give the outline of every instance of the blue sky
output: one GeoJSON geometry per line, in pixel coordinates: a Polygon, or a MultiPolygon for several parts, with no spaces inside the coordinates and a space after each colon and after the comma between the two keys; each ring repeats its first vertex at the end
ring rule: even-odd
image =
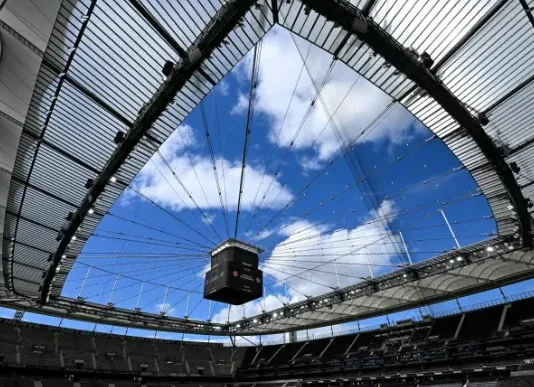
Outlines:
{"type": "MultiPolygon", "coordinates": [[[[445,211],[462,247],[486,239],[496,231],[489,206],[469,174],[443,143],[401,106],[364,79],[327,54],[276,27],[264,39],[259,54],[259,80],[256,86],[248,154],[245,167],[238,238],[265,248],[260,258],[265,282],[265,297],[239,308],[202,300],[203,275],[209,263],[208,250],[234,233],[253,58],[251,52],[203,101],[205,116],[214,158],[209,150],[202,110],[199,106],[175,132],[146,166],[110,210],[86,245],[68,278],[62,295],[129,308],[139,307],[148,312],[222,322],[252,315],[342,286],[353,284],[365,277],[390,272],[409,260],[398,233],[403,233],[411,260],[415,263],[454,248],[455,244],[439,210],[445,211]]],[[[496,290],[460,300],[465,304],[501,296],[496,290]]],[[[56,324],[59,320],[27,313],[27,320],[56,324]]],[[[507,291],[515,293],[531,289],[529,283],[510,287],[507,291]]],[[[93,324],[64,322],[68,326],[92,330],[93,324]]],[[[456,302],[447,302],[431,310],[455,308],[456,302]]],[[[390,318],[404,318],[414,312],[402,312],[390,318]]],[[[383,321],[380,317],[361,324],[370,325],[383,321]]],[[[349,329],[356,324],[345,324],[335,329],[349,329]]]]}

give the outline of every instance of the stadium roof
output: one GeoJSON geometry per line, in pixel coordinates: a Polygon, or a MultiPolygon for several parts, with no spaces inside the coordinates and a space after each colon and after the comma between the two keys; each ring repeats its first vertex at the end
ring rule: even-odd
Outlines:
{"type": "MultiPolygon", "coordinates": [[[[136,0],[124,1],[119,12],[94,0],[64,0],[58,10],[46,12],[55,23],[39,25],[36,38],[3,9],[0,14],[3,62],[22,57],[30,66],[8,66],[20,72],[15,78],[35,86],[32,92],[14,93],[29,109],[12,109],[13,104],[2,103],[1,132],[14,133],[2,156],[2,177],[10,181],[8,194],[3,193],[2,210],[5,214],[0,283],[0,303],[5,306],[120,325],[136,325],[167,330],[220,334],[237,331],[241,334],[271,333],[324,325],[384,313],[483,290],[532,276],[532,208],[527,200],[534,197],[534,143],[530,115],[534,75],[534,54],[527,50],[534,41],[534,18],[526,0],[479,2],[400,1],[390,6],[387,1],[304,0],[300,1],[200,0],[170,16],[162,15],[154,4],[136,0]],[[499,237],[366,282],[278,310],[275,314],[256,316],[239,323],[215,324],[143,313],[143,323],[135,312],[61,298],[61,290],[78,253],[113,203],[156,150],[213,87],[277,23],[335,56],[401,103],[445,143],[472,174],[489,203],[498,227],[499,237]],[[159,74],[166,59],[176,62],[171,74],[162,82],[159,74]],[[115,63],[105,62],[102,53],[111,51],[117,55],[115,63]],[[180,21],[172,31],[165,28],[167,17],[180,21]],[[118,146],[112,141],[118,130],[127,133],[118,146]],[[425,64],[420,54],[428,53],[434,62],[425,64]]],[[[0,77],[4,83],[12,75],[2,65],[0,77]]]]}

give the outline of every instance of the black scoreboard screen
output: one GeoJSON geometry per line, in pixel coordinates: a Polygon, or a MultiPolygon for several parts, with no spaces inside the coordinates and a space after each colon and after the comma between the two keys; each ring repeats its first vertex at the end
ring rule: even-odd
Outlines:
{"type": "Polygon", "coordinates": [[[245,250],[240,247],[240,242],[236,241],[225,246],[221,249],[216,249],[211,258],[211,269],[206,273],[204,291],[204,298],[234,305],[241,305],[249,301],[262,297],[263,293],[263,272],[258,269],[258,255],[251,253],[251,249],[245,250]]]}

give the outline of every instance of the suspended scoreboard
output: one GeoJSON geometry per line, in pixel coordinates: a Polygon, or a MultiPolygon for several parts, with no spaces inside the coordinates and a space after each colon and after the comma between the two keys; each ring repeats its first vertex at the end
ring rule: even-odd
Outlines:
{"type": "Polygon", "coordinates": [[[263,275],[262,271],[258,269],[259,261],[259,255],[262,251],[261,249],[234,239],[229,239],[210,251],[211,259],[211,269],[206,273],[204,289],[204,298],[229,304],[236,305],[240,305],[263,296],[263,275]]]}

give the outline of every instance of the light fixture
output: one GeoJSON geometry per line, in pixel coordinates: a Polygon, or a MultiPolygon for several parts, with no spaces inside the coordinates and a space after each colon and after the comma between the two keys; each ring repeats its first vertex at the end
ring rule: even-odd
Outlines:
{"type": "Polygon", "coordinates": [[[273,318],[279,317],[277,316],[279,315],[275,312],[274,314],[273,312],[273,318]]]}
{"type": "Polygon", "coordinates": [[[67,257],[64,253],[61,257],[63,259],[65,259],[67,257]]]}
{"type": "Polygon", "coordinates": [[[167,76],[171,75],[174,65],[175,64],[171,61],[166,61],[162,69],[162,71],[163,75],[167,77],[167,76]]]}
{"type": "Polygon", "coordinates": [[[407,274],[405,272],[403,275],[404,278],[407,278],[407,274]]]}
{"type": "Polygon", "coordinates": [[[452,259],[450,259],[449,263],[453,264],[454,262],[454,260],[452,259]]]}
{"type": "Polygon", "coordinates": [[[109,181],[112,183],[115,183],[117,180],[115,176],[112,176],[109,181]]]}
{"type": "Polygon", "coordinates": [[[95,209],[91,208],[88,210],[88,214],[91,214],[89,215],[94,214],[94,210],[95,209]]]}
{"type": "Polygon", "coordinates": [[[494,250],[494,248],[492,246],[488,246],[486,249],[487,252],[493,252],[494,250]]]}
{"type": "Polygon", "coordinates": [[[73,241],[77,239],[76,235],[73,235],[71,239],[72,241],[73,239],[73,241]]]}
{"type": "Polygon", "coordinates": [[[253,322],[254,323],[256,324],[258,321],[257,319],[254,319],[253,322]]]}
{"type": "Polygon", "coordinates": [[[459,256],[455,259],[459,262],[463,260],[463,257],[459,256]]]}

